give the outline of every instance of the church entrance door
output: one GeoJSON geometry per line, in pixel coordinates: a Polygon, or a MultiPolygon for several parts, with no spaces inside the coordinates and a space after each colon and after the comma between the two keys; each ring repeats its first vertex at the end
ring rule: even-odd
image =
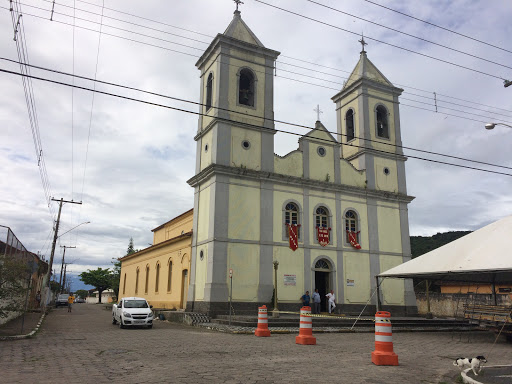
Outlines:
{"type": "Polygon", "coordinates": [[[314,268],[315,277],[313,291],[316,287],[318,289],[321,299],[321,312],[328,312],[326,294],[330,292],[331,286],[331,278],[332,268],[329,261],[325,259],[320,259],[315,263],[314,268]]]}

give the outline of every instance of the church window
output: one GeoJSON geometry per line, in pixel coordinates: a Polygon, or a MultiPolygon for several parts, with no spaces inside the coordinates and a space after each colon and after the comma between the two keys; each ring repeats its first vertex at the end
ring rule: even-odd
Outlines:
{"type": "Polygon", "coordinates": [[[135,291],[136,295],[138,293],[139,277],[139,268],[137,268],[136,273],[135,291]]]}
{"type": "Polygon", "coordinates": [[[358,226],[358,222],[357,215],[354,211],[350,210],[347,210],[345,214],[345,224],[346,238],[346,242],[349,243],[350,242],[349,237],[349,232],[353,232],[355,233],[357,237],[357,241],[359,242],[358,226]]]}
{"type": "Polygon", "coordinates": [[[211,108],[212,104],[212,97],[213,79],[213,75],[214,74],[210,73],[207,80],[206,89],[206,109],[207,111],[211,108]]]}
{"type": "Polygon", "coordinates": [[[123,285],[123,295],[125,294],[126,284],[126,273],[124,274],[123,285]]]}
{"type": "Polygon", "coordinates": [[[389,175],[390,173],[390,172],[389,168],[385,167],[384,169],[384,173],[385,175],[389,175]]]}
{"type": "Polygon", "coordinates": [[[355,137],[354,118],[354,114],[352,109],[349,109],[346,114],[345,121],[346,119],[346,138],[347,142],[353,140],[355,137]]]}
{"type": "Polygon", "coordinates": [[[202,261],[204,258],[204,253],[202,249],[200,252],[200,260],[202,261]]]}
{"type": "Polygon", "coordinates": [[[206,144],[204,148],[205,152],[209,151],[208,150],[208,144],[206,144]]]}
{"type": "Polygon", "coordinates": [[[319,227],[326,228],[329,226],[328,223],[329,216],[328,211],[326,208],[321,206],[316,209],[315,218],[316,227],[319,227]]]}
{"type": "Polygon", "coordinates": [[[156,265],[156,269],[155,286],[155,292],[158,292],[159,286],[159,279],[160,269],[160,265],[158,262],[156,265]]]}
{"type": "MultiPolygon", "coordinates": [[[[299,209],[297,205],[297,204],[291,202],[286,204],[285,209],[285,237],[288,238],[289,236],[288,231],[287,224],[299,225],[299,209]]],[[[300,226],[298,232],[298,236],[300,239],[300,226]]]]}
{"type": "Polygon", "coordinates": [[[322,259],[320,259],[315,263],[315,267],[314,268],[320,269],[324,269],[329,270],[330,268],[330,267],[326,260],[322,259]]]}
{"type": "Polygon", "coordinates": [[[145,291],[146,295],[148,293],[149,281],[149,271],[150,269],[148,264],[146,267],[146,274],[145,287],[145,291]]]}
{"type": "Polygon", "coordinates": [[[388,113],[385,107],[381,105],[379,105],[376,109],[376,114],[377,132],[377,136],[383,138],[389,138],[388,114],[388,113]]]}
{"type": "Polygon", "coordinates": [[[323,147],[319,146],[317,149],[317,151],[318,155],[322,157],[326,155],[326,149],[323,147]]]}
{"type": "Polygon", "coordinates": [[[168,276],[167,287],[167,291],[169,292],[171,291],[172,283],[172,261],[169,261],[168,268],[168,276]]]}
{"type": "Polygon", "coordinates": [[[250,106],[254,106],[254,86],[255,81],[253,73],[248,69],[241,69],[239,76],[239,104],[244,105],[250,106]]]}
{"type": "Polygon", "coordinates": [[[242,140],[242,147],[247,150],[248,149],[250,148],[250,142],[248,140],[244,140],[243,142],[242,140]]]}

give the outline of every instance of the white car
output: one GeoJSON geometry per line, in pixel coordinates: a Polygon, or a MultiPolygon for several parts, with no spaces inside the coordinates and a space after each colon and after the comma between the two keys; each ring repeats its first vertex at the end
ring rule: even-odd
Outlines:
{"type": "Polygon", "coordinates": [[[154,316],[151,308],[152,308],[144,298],[134,297],[126,297],[121,299],[118,303],[113,305],[112,312],[112,324],[116,324],[119,323],[119,328],[124,328],[128,326],[144,326],[148,328],[152,328],[154,316]]]}

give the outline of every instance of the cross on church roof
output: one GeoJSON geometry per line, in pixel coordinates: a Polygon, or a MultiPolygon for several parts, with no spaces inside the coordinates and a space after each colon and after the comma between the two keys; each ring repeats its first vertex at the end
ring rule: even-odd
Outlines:
{"type": "Polygon", "coordinates": [[[365,53],[366,52],[364,48],[365,45],[369,45],[365,42],[364,37],[362,33],[362,36],[360,40],[357,42],[360,42],[362,46],[362,50],[361,53],[365,53]]]}
{"type": "Polygon", "coordinates": [[[320,114],[324,112],[320,110],[319,105],[317,105],[317,106],[313,111],[317,112],[317,121],[320,121],[320,114]]]}
{"type": "Polygon", "coordinates": [[[239,12],[239,9],[238,8],[240,4],[245,4],[240,0],[233,0],[236,4],[236,12],[239,12]]]}

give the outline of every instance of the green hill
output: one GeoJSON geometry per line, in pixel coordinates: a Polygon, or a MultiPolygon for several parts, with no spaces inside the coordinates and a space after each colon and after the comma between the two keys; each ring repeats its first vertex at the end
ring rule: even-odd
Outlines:
{"type": "Polygon", "coordinates": [[[449,231],[451,232],[438,233],[430,237],[418,236],[410,236],[412,258],[422,255],[433,250],[451,242],[472,232],[470,231],[449,231]]]}

